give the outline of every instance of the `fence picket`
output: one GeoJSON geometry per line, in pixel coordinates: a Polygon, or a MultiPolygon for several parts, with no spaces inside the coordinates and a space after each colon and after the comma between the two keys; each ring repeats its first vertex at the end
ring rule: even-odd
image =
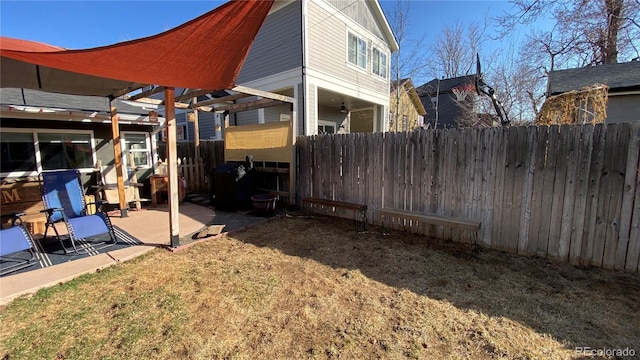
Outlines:
{"type": "Polygon", "coordinates": [[[584,231],[589,183],[590,159],[592,155],[594,128],[591,124],[582,127],[582,132],[578,148],[578,168],[575,198],[575,204],[572,231],[570,240],[569,257],[570,264],[578,265],[580,262],[580,255],[582,251],[582,240],[584,235],[584,231]]]}
{"type": "Polygon", "coordinates": [[[603,124],[594,125],[593,143],[589,174],[589,186],[587,194],[587,203],[585,217],[585,232],[583,235],[581,259],[581,265],[592,265],[592,261],[597,239],[596,232],[596,224],[598,217],[598,207],[600,190],[600,186],[602,175],[605,146],[606,128],[603,124]]]}
{"type": "Polygon", "coordinates": [[[624,269],[630,271],[637,271],[639,268],[638,260],[640,257],[640,159],[640,124],[637,123],[631,126],[631,134],[628,153],[623,203],[620,231],[621,238],[628,234],[627,243],[627,250],[625,255],[623,246],[618,248],[616,259],[617,268],[621,268],[620,266],[624,259],[624,269]]]}
{"type": "MultiPolygon", "coordinates": [[[[382,225],[378,212],[382,207],[406,209],[482,220],[480,242],[484,247],[557,259],[574,264],[591,265],[637,272],[640,266],[640,126],[598,124],[474,129],[427,130],[410,133],[385,133],[298,137],[296,153],[298,161],[297,171],[296,198],[311,196],[365,203],[369,208],[368,223],[382,225]]],[[[207,179],[218,164],[224,162],[224,142],[201,142],[202,161],[197,161],[188,153],[179,153],[181,161],[178,169],[184,176],[190,190],[206,190],[207,179]]],[[[436,226],[396,220],[389,227],[465,242],[469,242],[470,234],[436,226]]],[[[352,218],[352,213],[340,211],[334,215],[352,218]]]]}
{"type": "Polygon", "coordinates": [[[562,208],[562,213],[558,246],[558,258],[564,261],[568,259],[574,212],[578,169],[577,167],[579,162],[578,157],[580,139],[582,126],[573,126],[568,129],[566,141],[567,145],[566,152],[567,157],[566,168],[566,176],[564,188],[564,198],[562,208]]]}
{"type": "Polygon", "coordinates": [[[625,177],[629,137],[630,133],[629,128],[629,124],[622,123],[617,125],[615,145],[612,150],[613,156],[610,175],[612,175],[609,205],[606,218],[606,227],[605,246],[603,256],[603,266],[612,270],[615,266],[616,255],[618,246],[623,246],[626,252],[628,243],[620,244],[620,225],[623,195],[624,191],[625,177]]]}

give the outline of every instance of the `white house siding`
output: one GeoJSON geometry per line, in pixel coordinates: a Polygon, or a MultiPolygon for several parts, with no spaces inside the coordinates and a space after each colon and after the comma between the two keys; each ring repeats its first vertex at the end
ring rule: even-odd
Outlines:
{"type": "MultiPolygon", "coordinates": [[[[257,36],[237,80],[238,84],[262,90],[271,91],[293,87],[296,101],[295,112],[298,121],[297,126],[298,134],[313,134],[317,131],[318,109],[317,93],[320,88],[354,98],[362,99],[376,105],[378,117],[387,110],[389,102],[389,80],[371,74],[371,46],[369,46],[368,66],[366,71],[361,70],[347,64],[347,28],[387,53],[388,68],[390,59],[389,45],[384,41],[379,27],[371,11],[370,4],[361,0],[356,3],[350,0],[344,4],[337,0],[329,0],[334,4],[345,9],[346,15],[341,13],[329,3],[322,0],[302,0],[293,2],[275,11],[268,16],[257,36]],[[302,1],[307,4],[306,63],[303,70],[303,35],[302,1]],[[306,77],[303,83],[303,71],[306,77]],[[349,2],[354,6],[347,6],[349,2]]],[[[240,125],[252,124],[272,121],[277,109],[268,109],[237,113],[230,123],[240,125]]]]}
{"type": "MultiPolygon", "coordinates": [[[[378,132],[384,129],[383,118],[382,114],[388,110],[389,98],[389,86],[388,71],[386,79],[373,74],[372,68],[371,52],[373,45],[387,54],[387,69],[389,68],[390,56],[389,44],[380,39],[380,30],[369,31],[380,27],[375,22],[368,3],[361,0],[356,4],[349,5],[337,0],[331,2],[350,12],[346,15],[339,12],[337,8],[323,0],[309,0],[309,14],[308,49],[309,57],[307,71],[307,81],[318,89],[322,89],[360,99],[375,104],[376,123],[373,128],[378,132]],[[368,41],[367,69],[361,69],[347,62],[347,35],[349,31],[368,41]],[[354,19],[364,21],[363,25],[356,23],[354,19]],[[336,39],[331,42],[326,39],[336,39]]],[[[312,127],[313,131],[317,129],[317,118],[312,118],[312,127]]],[[[313,106],[312,102],[308,101],[307,106],[313,106]]]]}
{"type": "Polygon", "coordinates": [[[316,134],[318,124],[317,111],[318,106],[317,101],[317,88],[312,84],[307,84],[307,94],[305,108],[307,115],[307,119],[305,126],[305,135],[312,135],[316,134]]]}
{"type": "Polygon", "coordinates": [[[371,12],[367,1],[340,0],[325,0],[325,1],[341,11],[344,15],[348,17],[381,40],[381,42],[384,38],[379,25],[371,12]]]}
{"type": "MultiPolygon", "coordinates": [[[[389,92],[389,81],[372,74],[371,69],[371,45],[376,46],[387,53],[388,63],[390,58],[389,46],[375,35],[349,18],[335,11],[329,4],[321,4],[321,0],[309,0],[309,35],[308,48],[309,54],[308,67],[310,72],[321,78],[330,79],[338,86],[350,91],[356,96],[364,91],[372,96],[381,95],[380,103],[388,102],[389,92]],[[351,31],[369,42],[369,51],[367,69],[363,70],[350,65],[347,60],[347,31],[351,31]]],[[[367,5],[359,8],[364,11],[371,11],[367,5]]]]}

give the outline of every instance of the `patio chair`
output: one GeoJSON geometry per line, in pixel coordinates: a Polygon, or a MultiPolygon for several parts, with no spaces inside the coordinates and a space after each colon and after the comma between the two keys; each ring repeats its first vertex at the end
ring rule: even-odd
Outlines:
{"type": "Polygon", "coordinates": [[[37,250],[30,234],[24,225],[21,218],[26,213],[11,214],[12,220],[10,228],[0,230],[0,276],[2,276],[31,266],[38,263],[37,250]]]}
{"type": "Polygon", "coordinates": [[[80,174],[78,170],[57,170],[55,171],[46,171],[41,174],[44,207],[47,219],[43,241],[46,241],[48,231],[50,227],[54,229],[55,234],[66,254],[72,252],[79,254],[101,249],[114,245],[117,241],[112,225],[107,213],[103,211],[101,200],[95,203],[96,214],[88,214],[87,205],[94,205],[94,203],[86,204],[82,185],[80,179],[80,174]],[[67,247],[57,230],[55,224],[63,221],[67,228],[71,247],[67,247]],[[109,240],[96,241],[95,236],[109,234],[109,240]]]}

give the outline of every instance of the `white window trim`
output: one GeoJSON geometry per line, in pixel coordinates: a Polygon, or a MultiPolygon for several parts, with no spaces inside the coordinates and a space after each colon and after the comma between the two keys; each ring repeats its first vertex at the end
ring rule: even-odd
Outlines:
{"type": "MultiPolygon", "coordinates": [[[[139,168],[144,169],[149,169],[153,167],[154,161],[150,134],[146,132],[134,131],[122,131],[121,134],[122,135],[121,140],[121,149],[126,149],[126,145],[125,140],[127,135],[141,135],[145,136],[145,142],[148,162],[152,163],[143,166],[139,166],[139,168]]],[[[128,159],[125,151],[122,151],[122,162],[123,166],[128,167],[128,159]]],[[[143,151],[136,150],[133,152],[141,152],[143,151]]]]}
{"type": "Polygon", "coordinates": [[[370,65],[369,67],[370,59],[369,50],[371,47],[370,41],[359,33],[347,27],[346,30],[345,40],[346,50],[345,54],[346,56],[345,62],[347,67],[361,72],[369,75],[369,71],[370,65]],[[367,46],[366,50],[365,67],[361,67],[349,61],[349,34],[353,35],[359,39],[364,40],[367,46]]]}
{"type": "MultiPolygon", "coordinates": [[[[97,159],[97,153],[96,155],[94,132],[90,130],[58,129],[37,129],[29,128],[31,129],[17,128],[3,128],[2,131],[8,133],[12,132],[17,133],[29,133],[33,136],[36,165],[36,170],[31,172],[26,171],[10,172],[6,172],[0,173],[0,177],[8,177],[12,178],[19,177],[35,177],[43,172],[42,161],[38,136],[37,134],[52,133],[86,134],[90,135],[90,143],[92,154],[92,163],[96,165],[97,159]]],[[[83,168],[77,169],[82,173],[90,173],[94,171],[94,167],[93,166],[89,168],[83,168]]]]}
{"type": "Polygon", "coordinates": [[[389,60],[390,58],[389,53],[383,50],[378,46],[372,44],[371,49],[371,73],[372,77],[377,79],[380,80],[385,81],[389,78],[390,68],[389,70],[390,65],[389,60]],[[373,65],[374,49],[378,51],[380,54],[384,54],[386,58],[385,71],[385,75],[384,77],[378,74],[374,71],[373,65]]]}
{"type": "Polygon", "coordinates": [[[337,128],[337,123],[332,121],[320,120],[318,120],[317,125],[317,127],[321,126],[326,127],[328,126],[333,127],[334,131],[332,134],[336,134],[337,128]]]}

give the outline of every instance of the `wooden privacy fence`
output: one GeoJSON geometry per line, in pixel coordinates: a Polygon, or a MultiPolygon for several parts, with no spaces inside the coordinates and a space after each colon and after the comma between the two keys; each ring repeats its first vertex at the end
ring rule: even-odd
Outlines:
{"type": "MultiPolygon", "coordinates": [[[[208,185],[209,181],[207,177],[208,173],[205,168],[204,162],[201,157],[197,163],[195,159],[182,158],[182,159],[178,158],[178,173],[184,176],[187,185],[186,190],[187,192],[194,191],[209,191],[208,185]]],[[[167,165],[166,159],[160,161],[159,167],[163,167],[167,165]]]]}
{"type": "MultiPolygon", "coordinates": [[[[330,135],[297,138],[298,173],[297,178],[297,197],[316,197],[367,204],[369,208],[368,222],[382,226],[378,211],[382,208],[395,208],[470,218],[481,219],[480,239],[482,246],[515,253],[545,257],[575,264],[638,271],[640,252],[640,126],[624,124],[573,125],[437,130],[402,133],[330,135]]],[[[471,242],[471,236],[468,232],[406,221],[394,226],[415,232],[461,242],[471,242]]]]}
{"type": "MultiPolygon", "coordinates": [[[[219,164],[224,163],[224,141],[218,140],[214,141],[208,140],[204,140],[200,142],[199,149],[201,159],[202,158],[205,168],[209,171],[214,168],[219,164]]],[[[179,159],[188,158],[195,158],[195,142],[179,142],[177,145],[177,155],[179,159]]],[[[158,142],[157,147],[157,154],[160,159],[164,159],[167,157],[166,152],[166,143],[162,142],[158,142]]]]}

